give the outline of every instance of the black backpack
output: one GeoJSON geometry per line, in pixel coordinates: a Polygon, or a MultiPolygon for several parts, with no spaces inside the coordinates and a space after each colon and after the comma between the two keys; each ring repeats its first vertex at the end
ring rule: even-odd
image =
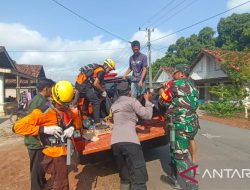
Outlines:
{"type": "Polygon", "coordinates": [[[94,73],[94,70],[99,67],[101,66],[95,63],[92,64],[89,64],[80,68],[80,72],[86,75],[87,79],[91,77],[94,73]]]}
{"type": "Polygon", "coordinates": [[[84,89],[86,85],[86,83],[88,83],[92,84],[93,82],[93,77],[92,77],[94,73],[94,70],[99,67],[100,67],[100,65],[93,63],[94,64],[89,64],[80,68],[80,72],[77,77],[76,80],[75,86],[77,90],[81,93],[83,93],[84,89]]]}

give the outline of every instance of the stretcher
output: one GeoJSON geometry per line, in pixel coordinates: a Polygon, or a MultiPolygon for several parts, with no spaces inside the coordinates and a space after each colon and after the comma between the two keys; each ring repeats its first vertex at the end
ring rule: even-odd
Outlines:
{"type": "MultiPolygon", "coordinates": [[[[136,126],[136,130],[140,141],[142,142],[144,141],[148,141],[159,138],[160,137],[166,136],[167,132],[165,126],[166,126],[166,122],[164,118],[164,117],[159,116],[147,121],[143,121],[136,126]]],[[[111,137],[112,133],[106,133],[108,134],[103,134],[98,136],[99,140],[95,142],[90,141],[83,138],[81,134],[74,138],[74,144],[76,148],[77,151],[83,155],[87,155],[111,149],[111,137]]]]}

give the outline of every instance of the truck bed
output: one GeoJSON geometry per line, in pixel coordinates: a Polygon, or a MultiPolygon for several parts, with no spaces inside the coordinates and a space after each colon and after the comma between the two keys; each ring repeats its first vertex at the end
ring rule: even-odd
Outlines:
{"type": "MultiPolygon", "coordinates": [[[[166,135],[165,127],[166,123],[165,119],[162,117],[156,117],[151,120],[147,121],[143,121],[142,123],[137,125],[137,132],[140,142],[152,139],[166,135]]],[[[111,149],[111,133],[107,134],[106,134],[98,136],[99,140],[95,142],[84,140],[86,139],[77,140],[76,138],[75,143],[75,144],[78,150],[81,150],[82,154],[86,155],[103,151],[111,149]]]]}

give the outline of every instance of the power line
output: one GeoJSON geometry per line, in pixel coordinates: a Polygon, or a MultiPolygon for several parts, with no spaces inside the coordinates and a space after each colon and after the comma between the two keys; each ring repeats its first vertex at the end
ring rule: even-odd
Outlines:
{"type": "Polygon", "coordinates": [[[160,40],[162,39],[170,36],[185,30],[200,24],[216,17],[231,11],[232,10],[240,7],[250,2],[250,1],[248,1],[246,2],[241,4],[234,7],[232,7],[232,8],[217,14],[207,18],[191,25],[183,28],[167,35],[161,37],[153,40],[151,42],[160,40]]]}
{"type": "Polygon", "coordinates": [[[88,23],[93,26],[99,29],[112,36],[118,38],[123,41],[127,42],[129,41],[120,36],[111,32],[104,28],[100,26],[99,26],[93,22],[86,18],[80,15],[74,11],[64,5],[60,3],[56,0],[50,0],[52,1],[63,8],[71,13],[76,16],[88,23]]]}
{"type": "Polygon", "coordinates": [[[82,52],[90,52],[101,51],[105,51],[120,50],[127,49],[128,47],[124,48],[120,48],[106,49],[89,49],[73,50],[8,50],[8,52],[17,53],[23,53],[27,52],[32,53],[67,53],[82,52]]]}
{"type": "MultiPolygon", "coordinates": [[[[130,57],[130,53],[128,49],[126,49],[124,53],[119,55],[119,56],[114,59],[119,63],[119,61],[117,61],[122,59],[126,57],[124,56],[130,57]]],[[[119,66],[124,66],[119,70],[121,71],[117,74],[122,74],[127,70],[128,66],[129,65],[124,65],[124,63],[123,63],[119,66]]],[[[143,45],[141,45],[141,51],[147,47],[147,43],[143,45]]]]}
{"type": "Polygon", "coordinates": [[[124,56],[125,58],[125,55],[129,54],[129,50],[127,49],[122,53],[120,54],[116,57],[114,58],[117,60],[119,60],[123,58],[124,56]]]}
{"type": "MultiPolygon", "coordinates": [[[[128,47],[126,48],[118,48],[121,49],[125,49],[125,52],[123,54],[119,54],[119,56],[115,58],[114,56],[114,59],[115,61],[119,63],[119,60],[123,59],[126,56],[130,57],[129,56],[129,52],[128,47]]],[[[67,71],[71,69],[76,69],[81,67],[79,66],[72,66],[74,67],[66,68],[54,69],[50,70],[46,70],[46,72],[50,73],[60,71],[67,71]]],[[[122,74],[121,73],[123,74],[128,67],[128,65],[125,66],[123,62],[120,66],[123,66],[118,74],[122,74]]],[[[141,51],[142,50],[146,47],[147,47],[147,44],[143,45],[142,45],[141,51]]],[[[7,51],[10,52],[12,51],[7,51]]],[[[113,48],[112,50],[114,50],[113,48]]]]}
{"type": "MultiPolygon", "coordinates": [[[[72,72],[72,69],[79,68],[81,67],[79,66],[72,66],[74,67],[66,68],[54,69],[46,70],[46,72],[50,72],[63,71],[67,71],[71,70],[72,72]]],[[[78,70],[77,69],[77,71],[78,71],[78,70]]]]}
{"type": "Polygon", "coordinates": [[[167,47],[163,47],[159,48],[153,48],[158,51],[162,50],[166,48],[169,48],[167,47]]]}
{"type": "Polygon", "coordinates": [[[161,51],[162,53],[167,53],[163,50],[167,47],[155,48],[153,45],[152,48],[153,49],[156,51],[161,51]],[[164,51],[165,52],[163,52],[163,51],[164,51]]]}
{"type": "Polygon", "coordinates": [[[184,0],[182,1],[175,6],[170,10],[164,14],[163,15],[163,16],[154,23],[153,23],[150,25],[148,26],[151,27],[153,26],[161,20],[167,15],[175,9],[184,3],[186,0],[184,0]]]}
{"type": "Polygon", "coordinates": [[[165,9],[169,7],[175,0],[173,0],[171,1],[164,6],[149,18],[140,26],[146,25],[144,24],[149,23],[156,17],[165,9]]]}
{"type": "Polygon", "coordinates": [[[187,8],[189,7],[197,1],[199,0],[193,0],[193,1],[185,6],[186,7],[181,8],[181,9],[170,16],[163,20],[161,22],[154,26],[155,27],[157,27],[169,20],[177,15],[187,8]]]}

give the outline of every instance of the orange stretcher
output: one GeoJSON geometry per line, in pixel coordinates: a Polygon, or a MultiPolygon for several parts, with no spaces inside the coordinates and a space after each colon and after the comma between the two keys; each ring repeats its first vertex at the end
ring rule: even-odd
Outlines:
{"type": "MultiPolygon", "coordinates": [[[[166,135],[166,131],[165,128],[166,122],[164,118],[165,117],[156,117],[149,121],[144,121],[138,125],[137,126],[137,132],[140,142],[152,139],[166,135]]],[[[103,151],[111,149],[111,133],[107,133],[99,136],[99,140],[95,142],[89,141],[82,138],[75,138],[74,143],[76,148],[78,152],[83,153],[81,154],[86,155],[103,151]]]]}

